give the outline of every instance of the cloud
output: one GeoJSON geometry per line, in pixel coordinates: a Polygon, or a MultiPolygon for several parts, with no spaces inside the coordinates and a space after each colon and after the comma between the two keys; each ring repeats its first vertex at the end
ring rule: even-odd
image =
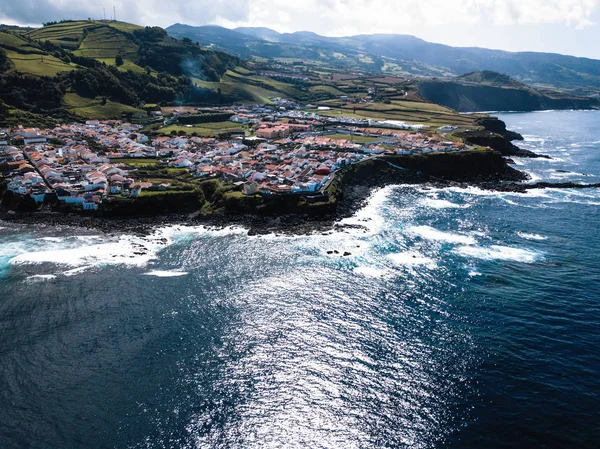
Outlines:
{"type": "Polygon", "coordinates": [[[483,24],[498,25],[562,24],[573,28],[584,28],[593,24],[593,14],[598,11],[600,0],[364,0],[304,0],[300,1],[278,0],[138,0],[0,0],[0,21],[25,24],[37,24],[47,21],[82,18],[101,18],[105,6],[108,17],[112,16],[112,5],[116,6],[118,19],[140,24],[166,26],[178,22],[194,25],[214,23],[229,26],[244,25],[273,27],[281,31],[309,30],[328,35],[336,35],[381,32],[399,33],[414,32],[420,27],[438,27],[447,26],[447,32],[452,33],[452,26],[483,24]]]}
{"type": "Polygon", "coordinates": [[[477,24],[500,25],[561,24],[576,28],[583,28],[592,24],[592,16],[598,9],[600,0],[395,0],[305,0],[301,2],[290,2],[283,0],[256,0],[251,3],[250,20],[256,26],[278,26],[288,31],[303,28],[330,35],[383,32],[400,33],[404,30],[414,31],[419,27],[450,26],[447,31],[451,33],[453,25],[473,25],[477,24]],[[286,12],[292,21],[277,21],[281,12],[286,12]]]}
{"type": "Polygon", "coordinates": [[[167,26],[177,22],[199,24],[229,22],[243,22],[248,20],[250,0],[172,0],[168,1],[152,0],[106,0],[0,0],[0,21],[8,23],[29,24],[39,24],[43,22],[67,19],[85,19],[89,17],[96,19],[101,19],[106,8],[107,19],[113,17],[113,5],[116,9],[117,19],[137,24],[167,26]]]}

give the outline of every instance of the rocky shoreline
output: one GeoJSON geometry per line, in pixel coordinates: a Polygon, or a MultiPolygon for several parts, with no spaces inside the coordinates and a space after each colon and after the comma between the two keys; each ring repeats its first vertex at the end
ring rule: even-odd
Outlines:
{"type": "Polygon", "coordinates": [[[529,190],[548,188],[600,188],[600,184],[552,183],[545,182],[523,183],[529,179],[528,175],[509,166],[508,154],[522,156],[521,150],[512,144],[510,140],[522,138],[519,134],[507,131],[503,122],[493,117],[479,123],[486,129],[470,136],[471,140],[475,137],[478,145],[490,146],[496,151],[471,151],[400,157],[396,156],[383,157],[346,167],[338,173],[328,189],[329,203],[324,203],[324,207],[285,208],[286,204],[277,203],[276,207],[259,207],[249,211],[247,207],[224,207],[210,214],[205,214],[185,208],[179,208],[190,212],[158,212],[154,215],[108,216],[86,212],[59,212],[48,209],[34,212],[19,212],[0,207],[0,224],[9,227],[16,225],[32,225],[48,228],[64,227],[93,230],[107,234],[131,233],[145,235],[152,234],[157,227],[173,225],[202,226],[218,228],[236,226],[248,229],[249,235],[270,234],[304,235],[318,232],[322,233],[343,228],[340,221],[353,215],[363,206],[375,189],[391,185],[421,185],[434,188],[463,187],[473,186],[488,190],[525,193],[529,190]]]}
{"type": "Polygon", "coordinates": [[[323,233],[357,226],[348,226],[340,224],[341,220],[350,217],[363,207],[374,190],[391,185],[418,185],[431,188],[466,187],[474,187],[501,192],[510,192],[525,193],[529,190],[551,188],[571,189],[600,188],[600,184],[554,183],[543,182],[529,183],[483,179],[469,182],[461,181],[448,181],[409,173],[393,180],[386,176],[376,179],[365,179],[365,182],[347,186],[334,212],[320,216],[305,214],[260,215],[251,213],[239,214],[220,212],[205,216],[197,213],[131,217],[102,217],[71,213],[49,212],[40,212],[20,213],[12,211],[0,211],[0,224],[9,227],[16,225],[33,225],[45,228],[75,228],[100,232],[109,235],[128,233],[140,235],[151,235],[157,227],[181,225],[190,226],[206,226],[211,228],[240,227],[247,229],[250,235],[278,234],[283,235],[306,235],[314,233],[323,233]]]}

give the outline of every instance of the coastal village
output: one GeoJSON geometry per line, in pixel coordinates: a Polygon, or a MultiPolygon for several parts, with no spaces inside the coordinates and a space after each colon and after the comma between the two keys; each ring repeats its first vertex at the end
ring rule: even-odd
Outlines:
{"type": "MultiPolygon", "coordinates": [[[[216,108],[218,112],[230,114],[230,122],[244,126],[244,131],[220,137],[203,137],[180,132],[151,138],[143,130],[142,125],[121,121],[90,121],[59,126],[50,129],[22,128],[0,130],[0,172],[8,182],[7,189],[16,195],[28,196],[38,203],[43,203],[48,194],[54,194],[59,201],[87,210],[96,210],[106,201],[119,197],[134,198],[147,195],[158,195],[178,191],[177,178],[183,174],[197,181],[217,178],[246,195],[318,195],[324,191],[341,168],[381,155],[405,155],[436,152],[462,151],[465,144],[444,138],[446,132],[454,131],[454,127],[448,126],[433,130],[421,125],[411,125],[403,122],[360,119],[342,116],[330,117],[292,103],[283,102],[274,107],[262,105],[216,108]],[[136,161],[151,161],[164,167],[169,176],[161,179],[149,179],[136,161]]],[[[161,113],[155,114],[166,125],[194,112],[182,109],[173,111],[167,119],[161,113]]]]}

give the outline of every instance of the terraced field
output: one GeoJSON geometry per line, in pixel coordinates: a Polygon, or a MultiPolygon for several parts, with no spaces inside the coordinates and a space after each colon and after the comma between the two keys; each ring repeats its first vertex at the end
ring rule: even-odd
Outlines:
{"type": "Polygon", "coordinates": [[[43,53],[41,50],[33,46],[27,41],[16,35],[4,32],[0,32],[0,45],[6,48],[21,52],[28,52],[40,54],[43,53]]]}
{"type": "Polygon", "coordinates": [[[134,58],[137,54],[138,47],[122,33],[110,27],[104,27],[93,30],[95,31],[86,35],[79,47],[74,53],[77,55],[96,59],[109,58],[113,59],[119,54],[129,59],[134,58]]]}
{"type": "Polygon", "coordinates": [[[39,76],[55,76],[59,73],[74,70],[77,66],[70,64],[68,64],[53,56],[38,54],[26,54],[8,51],[6,53],[12,64],[15,70],[32,75],[39,76]]]}
{"type": "Polygon", "coordinates": [[[79,46],[79,42],[83,36],[85,30],[94,24],[94,22],[87,22],[82,21],[78,22],[69,22],[61,23],[46,27],[41,28],[27,33],[27,36],[33,39],[43,41],[48,40],[53,43],[61,45],[75,49],[79,46]]]}
{"type": "Polygon", "coordinates": [[[140,113],[145,114],[145,111],[126,105],[108,100],[106,104],[102,105],[102,99],[98,98],[94,99],[90,99],[82,97],[74,93],[66,93],[64,99],[64,105],[69,111],[84,118],[93,119],[104,119],[121,118],[123,113],[130,113],[135,114],[140,113]]]}

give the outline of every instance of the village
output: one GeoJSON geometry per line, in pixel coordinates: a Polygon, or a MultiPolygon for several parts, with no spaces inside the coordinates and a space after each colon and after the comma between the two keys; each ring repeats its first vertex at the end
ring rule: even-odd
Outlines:
{"type": "MultiPolygon", "coordinates": [[[[340,168],[382,155],[406,155],[465,150],[463,143],[444,138],[443,132],[452,131],[454,127],[445,127],[430,131],[426,126],[389,121],[382,122],[341,116],[333,117],[322,116],[317,112],[308,112],[287,103],[287,107],[243,106],[223,109],[231,114],[229,121],[246,127],[245,132],[219,137],[203,137],[183,132],[151,137],[142,131],[142,125],[121,121],[90,121],[60,126],[50,129],[22,128],[0,130],[0,172],[8,182],[7,189],[15,195],[28,196],[38,203],[43,203],[48,194],[54,194],[59,201],[87,210],[96,210],[105,202],[117,197],[135,198],[140,196],[166,194],[183,189],[177,177],[200,181],[217,178],[232,185],[244,195],[316,195],[324,191],[340,168]],[[139,168],[147,165],[164,167],[162,178],[152,177],[139,168]]],[[[175,110],[169,118],[161,118],[165,125],[194,112],[175,110]]]]}

